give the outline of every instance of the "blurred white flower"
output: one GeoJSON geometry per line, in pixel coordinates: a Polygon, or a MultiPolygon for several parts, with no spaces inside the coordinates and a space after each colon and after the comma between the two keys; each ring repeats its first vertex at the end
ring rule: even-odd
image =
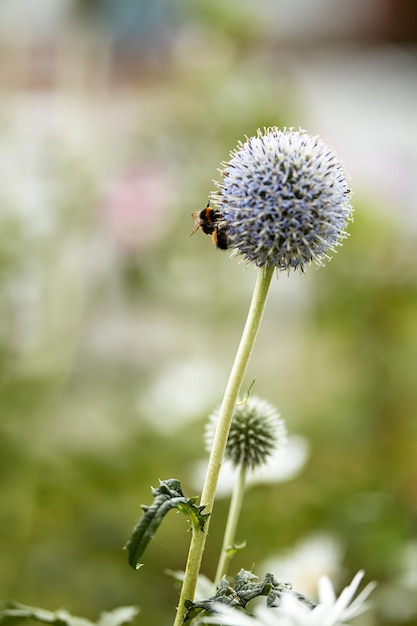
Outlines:
{"type": "Polygon", "coordinates": [[[326,575],[334,580],[338,580],[341,574],[341,561],[343,549],[339,542],[331,536],[323,534],[308,537],[301,541],[291,550],[280,556],[272,557],[260,563],[258,570],[261,575],[271,571],[278,579],[291,583],[293,588],[309,597],[314,597],[317,581],[320,576],[326,575]]]}
{"type": "MultiPolygon", "coordinates": [[[[292,435],[288,437],[286,445],[284,449],[279,449],[270,456],[262,467],[257,468],[252,472],[248,473],[246,485],[248,487],[252,485],[259,484],[281,482],[293,479],[301,470],[308,458],[309,454],[309,447],[308,442],[304,437],[292,435]]],[[[216,494],[217,498],[230,496],[236,477],[236,472],[230,462],[225,462],[222,467],[220,474],[216,494]]],[[[207,462],[203,461],[195,464],[191,472],[192,480],[192,485],[196,490],[201,490],[207,468],[207,462]]]]}
{"type": "Polygon", "coordinates": [[[222,382],[221,375],[215,367],[209,362],[199,358],[192,358],[185,361],[172,361],[159,373],[144,395],[140,397],[138,407],[143,419],[147,419],[155,429],[167,433],[171,433],[182,428],[185,424],[201,416],[213,401],[213,395],[216,389],[221,388],[222,382]]]}
{"type": "Polygon", "coordinates": [[[354,598],[363,575],[361,570],[337,598],[330,580],[326,577],[322,577],[319,581],[318,589],[319,603],[311,610],[293,595],[289,594],[283,594],[282,607],[272,608],[260,607],[256,609],[253,618],[243,612],[218,603],[216,615],[205,619],[205,624],[217,624],[221,621],[224,626],[340,626],[347,625],[347,620],[351,620],[369,608],[365,602],[375,587],[375,583],[369,583],[355,599],[354,598]]]}

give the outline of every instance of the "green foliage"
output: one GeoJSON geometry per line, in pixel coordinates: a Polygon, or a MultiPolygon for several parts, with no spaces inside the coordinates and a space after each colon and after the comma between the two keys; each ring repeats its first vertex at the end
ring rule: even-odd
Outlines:
{"type": "Polygon", "coordinates": [[[183,494],[179,480],[173,479],[160,481],[160,486],[156,489],[152,488],[152,493],[154,497],[154,502],[149,506],[142,505],[143,515],[134,529],[131,538],[127,543],[128,557],[129,564],[136,570],[143,564],[139,564],[139,560],[143,554],[146,548],[166,514],[174,507],[189,517],[193,529],[203,531],[205,523],[209,515],[201,513],[205,507],[195,505],[196,498],[186,498],[183,494]]]}
{"type": "Polygon", "coordinates": [[[267,573],[262,581],[258,582],[258,577],[250,571],[241,569],[235,578],[233,585],[230,585],[227,579],[223,578],[218,584],[215,596],[209,598],[198,602],[186,601],[187,612],[186,614],[185,623],[190,623],[198,614],[211,614],[216,613],[216,605],[220,603],[235,608],[244,610],[249,602],[258,597],[264,596],[268,607],[277,607],[281,606],[283,594],[293,594],[301,602],[312,610],[316,604],[303,595],[293,591],[290,585],[277,581],[271,573],[267,573]]]}

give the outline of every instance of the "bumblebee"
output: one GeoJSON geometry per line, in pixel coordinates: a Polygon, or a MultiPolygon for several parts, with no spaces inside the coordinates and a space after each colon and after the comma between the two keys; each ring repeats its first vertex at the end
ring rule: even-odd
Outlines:
{"type": "Polygon", "coordinates": [[[228,249],[228,243],[227,230],[225,226],[220,226],[219,223],[222,218],[221,212],[211,207],[209,201],[205,208],[200,211],[193,212],[191,216],[194,220],[194,226],[191,232],[191,236],[199,229],[201,229],[203,233],[211,235],[213,241],[217,248],[223,250],[228,249]]]}

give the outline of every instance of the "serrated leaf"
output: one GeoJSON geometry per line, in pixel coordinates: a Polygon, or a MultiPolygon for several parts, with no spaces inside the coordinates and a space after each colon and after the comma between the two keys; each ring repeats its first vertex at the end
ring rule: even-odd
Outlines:
{"type": "Polygon", "coordinates": [[[258,577],[248,570],[241,569],[235,578],[233,586],[225,577],[221,579],[217,586],[216,594],[208,599],[193,602],[189,600],[184,601],[187,611],[183,624],[188,624],[198,615],[214,614],[219,603],[244,611],[248,603],[255,598],[262,596],[266,597],[266,602],[268,607],[277,607],[281,606],[283,595],[290,594],[294,596],[301,602],[310,609],[316,607],[315,603],[310,600],[305,596],[293,591],[291,585],[277,581],[271,573],[267,573],[262,581],[258,582],[258,577]]]}
{"type": "Polygon", "coordinates": [[[198,506],[195,504],[196,498],[186,498],[182,491],[180,483],[177,479],[169,479],[160,482],[160,486],[156,489],[152,488],[152,493],[154,500],[150,506],[142,506],[143,514],[133,531],[132,535],[126,546],[128,553],[128,559],[129,565],[135,569],[141,567],[139,561],[149,543],[154,536],[157,529],[165,516],[171,509],[176,508],[183,513],[188,516],[194,529],[203,531],[205,523],[209,515],[202,513],[204,506],[198,506]]]}

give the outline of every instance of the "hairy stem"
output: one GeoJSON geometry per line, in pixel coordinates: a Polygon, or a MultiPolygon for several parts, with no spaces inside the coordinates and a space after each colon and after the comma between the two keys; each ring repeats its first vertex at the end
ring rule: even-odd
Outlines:
{"type": "MultiPolygon", "coordinates": [[[[212,513],[217,484],[235,406],[261,321],[274,268],[262,266],[258,271],[258,275],[247,319],[226,388],[210,455],[206,477],[201,498],[201,504],[205,505],[205,513],[212,513]]],[[[193,529],[192,536],[185,573],[174,626],[182,626],[185,612],[185,599],[193,599],[205,545],[210,519],[206,523],[204,531],[193,529]]]]}

